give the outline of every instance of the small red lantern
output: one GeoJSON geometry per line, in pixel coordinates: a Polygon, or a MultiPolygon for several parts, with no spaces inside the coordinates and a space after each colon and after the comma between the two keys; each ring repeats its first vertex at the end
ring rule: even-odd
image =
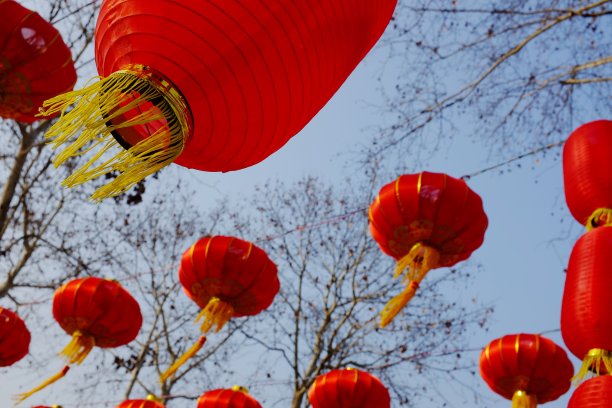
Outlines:
{"type": "Polygon", "coordinates": [[[563,167],[565,194],[566,200],[570,211],[576,220],[584,225],[589,229],[606,224],[612,224],[612,162],[610,158],[612,154],[612,120],[599,120],[582,125],[573,132],[565,143],[563,154],[563,167]]]}
{"type": "Polygon", "coordinates": [[[141,400],[127,400],[119,404],[116,408],[165,408],[165,407],[160,400],[152,395],[148,395],[147,399],[141,400]]]}
{"type": "Polygon", "coordinates": [[[582,383],[574,392],[568,404],[568,408],[612,408],[612,376],[608,375],[595,377],[582,383]]]}
{"type": "Polygon", "coordinates": [[[6,367],[11,365],[22,359],[28,352],[31,338],[30,333],[22,319],[15,313],[10,310],[0,307],[0,367],[6,367]]]}
{"type": "MultiPolygon", "coordinates": [[[[251,243],[237,238],[221,236],[201,238],[183,254],[179,271],[179,278],[185,293],[202,309],[196,320],[202,320],[201,331],[207,334],[214,326],[217,333],[231,318],[256,315],[269,307],[280,288],[276,265],[271,261],[263,250],[251,243]]],[[[161,376],[162,383],[172,375],[185,361],[193,356],[204,344],[206,337],[202,336],[199,341],[161,376]]]]}
{"type": "Polygon", "coordinates": [[[259,402],[249,395],[246,388],[239,386],[235,386],[230,389],[217,389],[206,392],[200,396],[197,402],[197,408],[262,408],[259,402]]]}
{"type": "Polygon", "coordinates": [[[308,399],[313,408],[390,408],[390,399],[389,392],[378,378],[366,372],[351,368],[345,369],[336,369],[318,377],[311,387],[308,393],[308,399]]]}
{"type": "Polygon", "coordinates": [[[0,117],[12,119],[22,122],[30,123],[41,118],[36,118],[39,109],[45,100],[71,90],[76,82],[76,74],[70,50],[63,41],[58,31],[35,12],[25,8],[13,0],[0,0],[0,13],[2,20],[0,27],[0,117]]]}
{"type": "Polygon", "coordinates": [[[46,103],[46,114],[56,113],[76,102],[74,109],[67,111],[48,133],[55,145],[70,144],[56,160],[56,165],[96,143],[106,152],[112,134],[121,146],[130,149],[90,169],[101,154],[96,156],[64,182],[69,186],[76,185],[112,171],[119,171],[121,175],[95,193],[93,199],[100,199],[121,193],[146,176],[173,162],[185,167],[208,171],[233,171],[259,163],[280,148],[306,125],[329,100],[380,37],[391,19],[397,0],[353,0],[348,8],[344,0],[290,0],[237,2],[224,0],[193,1],[189,0],[103,0],[94,34],[96,65],[103,80],[82,90],[58,97],[46,103]]]}
{"type": "Polygon", "coordinates": [[[62,406],[57,405],[53,405],[51,406],[36,406],[31,408],[62,408],[62,406]]]}
{"type": "Polygon", "coordinates": [[[569,261],[563,297],[561,315],[561,330],[564,341],[568,348],[575,356],[583,361],[583,365],[577,377],[582,379],[590,369],[598,373],[612,373],[612,298],[610,294],[612,283],[612,227],[603,227],[591,230],[582,236],[576,243],[572,251],[569,261]]]}
{"type": "Polygon", "coordinates": [[[558,398],[569,390],[573,373],[573,366],[567,356],[566,352],[552,341],[539,335],[529,334],[508,335],[492,341],[482,352],[480,358],[480,372],[483,379],[493,391],[507,399],[511,399],[513,408],[531,408],[558,398]]]}
{"type": "Polygon", "coordinates": [[[381,327],[387,326],[416,293],[420,283],[429,270],[440,267],[448,267],[466,259],[482,244],[488,221],[483,209],[481,198],[469,188],[465,182],[444,174],[424,172],[419,174],[404,175],[383,187],[369,209],[370,231],[384,253],[393,257],[398,261],[395,276],[399,276],[408,268],[408,273],[404,279],[408,284],[402,293],[391,300],[385,307],[382,313],[381,327]]]}
{"type": "MultiPolygon", "coordinates": [[[[53,301],[53,314],[55,319],[66,333],[72,336],[72,340],[61,353],[67,358],[69,364],[80,364],[95,346],[102,348],[115,348],[131,342],[137,335],[142,324],[142,317],[138,303],[117,281],[90,277],[71,280],[56,290],[53,301]]],[[[62,371],[31,391],[20,396],[21,401],[63,377],[68,372],[68,365],[62,371]]]]}

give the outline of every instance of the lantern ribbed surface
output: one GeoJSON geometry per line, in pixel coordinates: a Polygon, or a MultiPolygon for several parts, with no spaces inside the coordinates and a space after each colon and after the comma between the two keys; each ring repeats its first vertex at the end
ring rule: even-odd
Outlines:
{"type": "Polygon", "coordinates": [[[197,408],[262,408],[261,404],[256,399],[249,395],[247,391],[242,387],[234,387],[231,389],[217,389],[205,392],[201,395],[197,401],[197,408]]]}
{"type": "Polygon", "coordinates": [[[594,212],[599,209],[612,209],[612,159],[612,120],[599,120],[582,125],[573,132],[565,143],[563,153],[563,166],[565,197],[570,211],[577,221],[585,225],[594,212]]]}
{"type": "Polygon", "coordinates": [[[517,399],[517,392],[522,391],[527,397],[532,396],[534,401],[539,404],[555,400],[568,391],[574,371],[573,366],[563,349],[547,338],[534,334],[512,334],[493,340],[482,352],[480,358],[480,373],[483,379],[492,390],[503,397],[510,400],[517,399]]]}
{"type": "Polygon", "coordinates": [[[207,1],[175,0],[104,0],[102,4],[96,28],[95,45],[96,64],[101,75],[107,76],[130,65],[139,64],[152,67],[175,86],[184,97],[193,116],[193,133],[176,163],[192,168],[209,171],[227,171],[240,169],[258,163],[277,150],[305,126],[327,102],[381,36],[391,17],[397,0],[354,0],[350,2],[323,0],[297,1],[287,0],[211,0],[207,1]]]}
{"type": "Polygon", "coordinates": [[[57,30],[35,12],[25,8],[13,0],[1,0],[0,5],[0,13],[2,20],[0,27],[0,117],[30,123],[40,119],[35,116],[45,100],[72,89],[77,78],[70,50],[64,42],[57,30]]]}
{"type": "Polygon", "coordinates": [[[378,378],[366,372],[356,369],[350,368],[348,369],[337,369],[329,372],[316,378],[308,393],[308,399],[313,408],[390,408],[390,399],[389,392],[378,378]]]}
{"type": "Polygon", "coordinates": [[[0,307],[0,367],[10,366],[20,360],[28,354],[31,335],[24,322],[16,313],[8,309],[0,307]]]}
{"type": "Polygon", "coordinates": [[[128,400],[123,402],[119,404],[116,408],[165,408],[165,406],[160,402],[155,401],[150,399],[145,400],[141,399],[139,400],[128,400]]]}
{"type": "MultiPolygon", "coordinates": [[[[600,227],[584,234],[576,243],[572,251],[569,261],[563,297],[561,315],[561,330],[564,341],[570,351],[580,360],[584,360],[592,349],[612,351],[612,297],[609,292],[612,287],[612,227],[600,227]]],[[[604,372],[605,366],[601,365],[600,372],[604,372]]]]}
{"type": "Polygon", "coordinates": [[[603,376],[595,377],[584,382],[575,390],[568,404],[568,408],[612,408],[612,376],[607,375],[603,376]]]}

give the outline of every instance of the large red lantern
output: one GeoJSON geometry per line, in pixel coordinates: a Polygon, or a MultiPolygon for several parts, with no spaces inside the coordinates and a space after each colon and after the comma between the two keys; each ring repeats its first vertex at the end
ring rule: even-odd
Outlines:
{"type": "Polygon", "coordinates": [[[10,310],[0,307],[0,367],[10,366],[20,360],[28,354],[31,335],[22,319],[15,313],[10,310]]]}
{"type": "Polygon", "coordinates": [[[165,406],[160,400],[150,394],[147,399],[131,400],[127,400],[119,404],[116,408],[165,408],[165,406]]]}
{"type": "MultiPolygon", "coordinates": [[[[71,280],[56,290],[53,301],[53,315],[55,319],[66,333],[72,336],[72,340],[61,353],[67,359],[69,364],[81,364],[94,347],[107,348],[115,348],[129,343],[136,337],[142,324],[142,317],[138,303],[117,281],[92,277],[71,280]]],[[[38,391],[63,377],[68,372],[68,365],[62,371],[31,391],[20,396],[21,401],[38,391]]]]}
{"type": "Polygon", "coordinates": [[[507,399],[511,399],[513,408],[532,408],[539,404],[555,400],[569,390],[573,373],[573,366],[567,356],[566,352],[552,341],[539,335],[529,334],[508,335],[492,341],[482,352],[480,358],[480,372],[483,379],[493,391],[507,399]]]}
{"type": "MultiPolygon", "coordinates": [[[[202,310],[196,320],[202,320],[201,331],[207,334],[213,327],[218,331],[232,318],[256,315],[269,307],[280,288],[276,267],[263,250],[251,243],[237,238],[220,236],[202,238],[184,252],[179,270],[179,278],[184,291],[202,310]]],[[[206,337],[202,336],[199,341],[161,376],[162,383],[173,374],[187,359],[192,357],[204,344],[206,337]]]]}
{"type": "Polygon", "coordinates": [[[381,327],[387,326],[412,297],[428,271],[435,268],[451,266],[467,258],[482,244],[488,221],[483,209],[481,198],[469,188],[465,182],[444,174],[425,172],[418,174],[403,175],[383,187],[369,209],[370,232],[384,253],[397,259],[396,278],[408,269],[404,280],[408,282],[405,289],[388,303],[382,313],[381,327]]]}
{"type": "Polygon", "coordinates": [[[576,220],[584,225],[589,229],[606,224],[612,224],[612,162],[609,158],[612,154],[612,120],[598,120],[581,126],[572,133],[565,143],[563,154],[563,167],[565,196],[570,211],[576,220]]]}
{"type": "Polygon", "coordinates": [[[568,404],[568,408],[612,408],[612,376],[607,375],[592,378],[582,383],[574,392],[568,404]]]}
{"type": "Polygon", "coordinates": [[[313,408],[390,408],[390,399],[389,392],[378,378],[366,372],[351,368],[333,370],[316,378],[308,393],[308,399],[313,408]]]}
{"type": "Polygon", "coordinates": [[[111,133],[128,150],[91,169],[96,157],[64,182],[67,186],[75,185],[111,171],[123,173],[92,197],[98,199],[122,192],[144,177],[173,162],[186,167],[207,171],[233,171],[256,164],[275,152],[304,127],[329,100],[377,41],[390,21],[397,0],[353,0],[349,7],[344,0],[280,0],[271,2],[212,0],[201,2],[186,0],[103,0],[95,32],[96,65],[103,80],[81,91],[67,94],[48,101],[46,113],[55,113],[76,102],[75,108],[64,115],[48,134],[56,145],[70,144],[56,160],[58,164],[91,143],[101,143],[107,151],[111,133]],[[72,137],[84,129],[78,138],[72,137]]]}
{"type": "Polygon", "coordinates": [[[72,89],[76,81],[76,74],[70,50],[63,41],[58,31],[35,12],[25,8],[13,0],[0,0],[0,13],[2,20],[0,27],[0,117],[12,119],[22,122],[30,123],[41,118],[36,118],[39,109],[45,100],[72,89]]]}
{"type": "Polygon", "coordinates": [[[609,293],[612,286],[612,227],[604,227],[591,230],[582,236],[576,243],[572,251],[569,261],[563,297],[561,315],[561,330],[564,341],[568,348],[575,356],[583,361],[583,366],[577,377],[582,379],[590,369],[599,373],[612,372],[612,303],[612,298],[609,293]]]}
{"type": "Polygon", "coordinates": [[[217,389],[206,392],[200,396],[197,402],[197,408],[262,408],[259,402],[249,395],[246,388],[239,386],[235,386],[230,389],[217,389]]]}

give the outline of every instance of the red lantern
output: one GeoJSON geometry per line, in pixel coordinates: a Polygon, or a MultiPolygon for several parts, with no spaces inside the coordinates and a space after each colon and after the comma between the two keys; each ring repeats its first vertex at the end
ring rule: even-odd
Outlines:
{"type": "Polygon", "coordinates": [[[150,395],[144,400],[127,400],[119,404],[116,408],[165,408],[161,401],[155,397],[150,395]]]}
{"type": "Polygon", "coordinates": [[[511,399],[513,408],[531,408],[544,403],[555,400],[569,390],[573,373],[573,366],[567,356],[566,352],[552,341],[539,335],[529,334],[515,334],[493,340],[482,352],[480,358],[480,372],[483,379],[493,391],[507,399],[511,399]]]}
{"type": "Polygon", "coordinates": [[[336,369],[318,377],[310,388],[308,395],[309,401],[313,408],[390,408],[390,399],[389,392],[378,378],[366,372],[351,368],[346,369],[336,369]]]}
{"type": "MultiPolygon", "coordinates": [[[[137,335],[142,324],[142,317],[139,306],[135,299],[116,281],[91,277],[71,280],[55,291],[53,302],[53,314],[55,319],[66,333],[72,336],[72,340],[61,353],[68,359],[69,364],[80,364],[95,346],[102,348],[115,348],[131,342],[137,335]]],[[[31,391],[20,396],[21,401],[64,376],[68,370],[68,365],[62,371],[31,391]]]]}
{"type": "Polygon", "coordinates": [[[579,386],[573,394],[568,404],[568,408],[612,408],[612,376],[608,375],[593,378],[586,381],[579,386]]]}
{"type": "Polygon", "coordinates": [[[31,338],[30,333],[22,319],[15,313],[7,309],[0,307],[0,367],[6,367],[11,365],[22,359],[28,352],[31,338]]]}
{"type": "Polygon", "coordinates": [[[409,282],[403,292],[388,303],[382,313],[381,327],[387,326],[414,295],[421,281],[430,269],[451,266],[466,259],[482,244],[488,223],[480,197],[469,188],[465,182],[443,174],[424,172],[419,174],[404,175],[383,187],[369,209],[370,231],[383,252],[398,260],[395,277],[400,276],[407,267],[408,271],[405,280],[409,282]]]}
{"type": "Polygon", "coordinates": [[[612,372],[612,303],[612,298],[609,293],[612,283],[612,257],[612,227],[601,227],[586,233],[577,241],[572,251],[568,265],[561,312],[561,330],[565,344],[574,355],[583,361],[583,366],[577,377],[582,379],[590,368],[599,373],[612,372]]]}
{"type": "Polygon", "coordinates": [[[612,224],[612,162],[609,158],[612,154],[612,120],[598,120],[581,126],[572,133],[565,143],[563,154],[563,165],[565,196],[570,211],[576,220],[590,229],[601,225],[612,224]]]}
{"type": "Polygon", "coordinates": [[[62,407],[58,405],[54,405],[52,406],[36,406],[32,408],[62,408],[62,407]]]}
{"type": "Polygon", "coordinates": [[[35,12],[25,8],[13,0],[0,0],[0,13],[2,20],[0,27],[0,117],[12,119],[22,122],[31,123],[40,118],[35,117],[44,100],[71,90],[76,82],[76,73],[69,48],[64,43],[58,31],[35,12]]]}
{"type": "MultiPolygon", "coordinates": [[[[251,243],[232,237],[217,236],[201,238],[183,254],[179,271],[179,278],[185,292],[202,310],[197,319],[202,320],[201,331],[207,333],[214,327],[217,332],[233,317],[240,317],[256,315],[270,306],[280,287],[276,265],[271,261],[263,250],[251,243]]],[[[205,339],[204,335],[201,339],[161,376],[162,383],[173,374],[185,361],[193,356],[203,346],[205,339]]]]}
{"type": "Polygon", "coordinates": [[[230,389],[218,389],[206,392],[200,396],[197,402],[197,408],[262,408],[259,402],[249,395],[245,387],[235,386],[230,389]]]}
{"type": "Polygon", "coordinates": [[[71,93],[48,101],[46,113],[56,113],[76,101],[75,109],[65,115],[48,133],[56,145],[71,143],[65,152],[56,159],[59,164],[91,142],[108,143],[111,133],[128,150],[90,171],[91,161],[66,181],[66,185],[76,185],[115,169],[123,174],[93,196],[97,199],[120,193],[147,175],[172,162],[186,167],[207,171],[233,171],[256,164],[275,152],[304,127],[329,100],[380,37],[391,18],[397,0],[353,0],[349,8],[343,0],[312,0],[300,3],[293,0],[233,2],[225,0],[194,2],[190,0],[103,0],[95,32],[95,52],[98,71],[105,80],[76,93],[71,93]],[[97,134],[105,134],[103,142],[97,134]]]}

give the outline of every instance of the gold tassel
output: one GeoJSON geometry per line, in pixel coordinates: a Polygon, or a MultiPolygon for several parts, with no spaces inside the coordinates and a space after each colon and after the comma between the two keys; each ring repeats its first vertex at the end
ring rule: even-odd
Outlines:
{"type": "Polygon", "coordinates": [[[62,378],[66,375],[70,368],[67,364],[59,373],[58,373],[46,380],[38,386],[28,392],[24,393],[18,395],[15,400],[17,405],[23,401],[39,391],[56,382],[62,378]]]}
{"type": "Polygon", "coordinates": [[[86,163],[64,180],[63,185],[71,188],[112,172],[119,172],[119,176],[95,191],[91,198],[96,201],[121,194],[143,179],[173,162],[181,153],[190,133],[190,121],[188,107],[179,93],[167,81],[159,79],[148,67],[133,65],[88,85],[84,89],[66,93],[45,101],[38,116],[49,116],[61,112],[60,119],[46,132],[46,138],[51,140],[54,150],[62,146],[64,150],[53,160],[56,167],[73,157],[83,155],[96,150],[86,163]],[[113,132],[120,134],[120,130],[166,119],[167,126],[162,126],[152,134],[125,150],[113,136],[113,132]],[[144,102],[156,101],[156,108],[141,112],[121,123],[113,123],[129,111],[135,112],[144,102]]]}
{"type": "Polygon", "coordinates": [[[589,351],[584,359],[581,367],[577,374],[571,379],[576,383],[582,381],[587,375],[592,370],[598,377],[600,374],[600,369],[602,362],[608,374],[612,374],[612,352],[596,348],[589,350],[589,351]]]}
{"type": "Polygon", "coordinates": [[[595,228],[605,226],[612,226],[612,209],[602,208],[598,208],[600,209],[595,210],[592,215],[588,219],[586,225],[587,232],[595,228]]]}
{"type": "Polygon", "coordinates": [[[417,242],[406,255],[397,262],[394,278],[398,278],[407,270],[406,275],[401,279],[408,284],[403,291],[388,302],[381,313],[381,321],[380,326],[383,328],[388,325],[415,295],[420,283],[431,269],[438,267],[440,255],[438,250],[434,248],[417,242]]]}
{"type": "Polygon", "coordinates": [[[206,336],[201,336],[198,341],[168,368],[165,372],[160,375],[160,383],[166,383],[167,379],[174,375],[179,368],[188,360],[197,354],[197,353],[204,345],[206,341],[206,336]]]}
{"type": "Polygon", "coordinates": [[[95,345],[95,339],[91,336],[84,335],[78,330],[72,334],[72,339],[68,345],[64,348],[60,354],[61,355],[67,358],[70,364],[81,364],[87,356],[91,351],[95,345]]]}
{"type": "Polygon", "coordinates": [[[234,308],[229,304],[216,297],[212,297],[204,309],[200,312],[196,318],[196,322],[202,319],[201,330],[203,333],[207,333],[211,330],[213,326],[216,326],[215,331],[216,332],[220,331],[229,320],[234,316],[234,308]]]}
{"type": "Polygon", "coordinates": [[[526,392],[521,390],[517,390],[514,394],[512,400],[512,408],[533,408],[537,407],[537,396],[529,394],[526,392]]]}

